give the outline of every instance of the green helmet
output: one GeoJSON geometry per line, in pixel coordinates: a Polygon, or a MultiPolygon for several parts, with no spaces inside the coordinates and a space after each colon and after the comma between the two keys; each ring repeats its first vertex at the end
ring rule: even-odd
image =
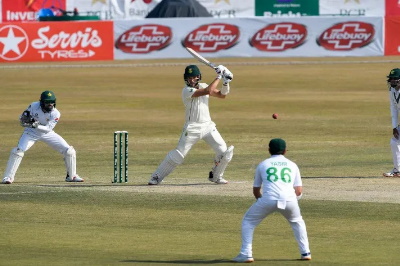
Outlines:
{"type": "Polygon", "coordinates": [[[52,111],[53,108],[51,106],[51,108],[44,106],[47,104],[53,103],[55,108],[56,104],[56,98],[55,94],[51,91],[45,90],[47,91],[42,92],[40,98],[40,105],[43,110],[48,112],[52,111]]]}
{"type": "MultiPolygon", "coordinates": [[[[199,76],[199,82],[201,79],[201,73],[199,68],[195,65],[189,65],[185,68],[184,77],[185,82],[187,79],[188,77],[192,77],[199,76]]],[[[188,85],[190,85],[186,83],[188,82],[185,83],[188,85]]]]}
{"type": "Polygon", "coordinates": [[[400,70],[399,68],[396,68],[392,69],[387,77],[387,78],[392,79],[400,79],[400,70]]]}

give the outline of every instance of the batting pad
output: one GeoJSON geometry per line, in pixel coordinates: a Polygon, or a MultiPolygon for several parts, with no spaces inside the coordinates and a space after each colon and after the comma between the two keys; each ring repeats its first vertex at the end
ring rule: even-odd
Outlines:
{"type": "Polygon", "coordinates": [[[184,158],[184,156],[177,150],[173,150],[169,152],[165,158],[161,163],[155,172],[152,176],[158,176],[158,181],[159,183],[174,170],[177,166],[183,162],[184,158]]]}
{"type": "Polygon", "coordinates": [[[64,160],[67,171],[68,174],[70,178],[73,178],[75,175],[76,177],[76,153],[75,149],[71,146],[70,146],[64,155],[64,160]]]}
{"type": "Polygon", "coordinates": [[[221,178],[223,178],[222,177],[227,166],[231,160],[233,156],[233,154],[234,146],[230,146],[223,154],[221,159],[216,164],[216,165],[213,170],[213,179],[212,181],[214,182],[221,178]]]}
{"type": "Polygon", "coordinates": [[[8,177],[12,179],[14,179],[14,177],[24,155],[24,152],[16,147],[14,148],[13,148],[10,154],[9,160],[8,161],[6,170],[4,174],[4,177],[8,177]]]}

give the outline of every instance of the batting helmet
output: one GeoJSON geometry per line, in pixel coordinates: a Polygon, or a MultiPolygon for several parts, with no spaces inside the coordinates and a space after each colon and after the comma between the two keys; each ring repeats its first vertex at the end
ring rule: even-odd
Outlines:
{"type": "Polygon", "coordinates": [[[190,77],[194,77],[199,76],[199,82],[201,79],[201,73],[199,68],[195,65],[188,65],[185,69],[184,75],[184,79],[185,81],[190,77]]]}

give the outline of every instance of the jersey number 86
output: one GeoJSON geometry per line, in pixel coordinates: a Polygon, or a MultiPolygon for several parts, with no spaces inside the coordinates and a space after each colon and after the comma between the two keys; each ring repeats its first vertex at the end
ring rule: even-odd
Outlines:
{"type": "Polygon", "coordinates": [[[276,182],[280,179],[281,180],[285,183],[290,183],[291,181],[291,177],[290,172],[291,174],[291,169],[289,168],[282,168],[279,173],[279,170],[275,167],[271,167],[266,169],[267,179],[270,182],[276,182]]]}

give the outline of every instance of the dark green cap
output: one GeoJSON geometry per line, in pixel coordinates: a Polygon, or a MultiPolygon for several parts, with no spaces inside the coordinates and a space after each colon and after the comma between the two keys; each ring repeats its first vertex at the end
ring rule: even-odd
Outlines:
{"type": "Polygon", "coordinates": [[[387,77],[388,78],[399,78],[400,80],[400,69],[398,68],[394,68],[396,69],[392,69],[387,77]]]}
{"type": "Polygon", "coordinates": [[[51,91],[45,90],[47,91],[42,92],[41,96],[40,97],[40,101],[44,103],[46,102],[47,103],[49,102],[54,103],[56,102],[56,98],[55,94],[51,91]]]}
{"type": "Polygon", "coordinates": [[[274,138],[276,139],[272,139],[269,143],[269,147],[271,155],[272,154],[276,154],[282,152],[286,149],[286,143],[283,139],[279,138],[274,138]]]}
{"type": "Polygon", "coordinates": [[[185,68],[184,76],[185,78],[188,77],[192,77],[201,75],[201,73],[199,69],[196,65],[190,65],[185,68]]]}

